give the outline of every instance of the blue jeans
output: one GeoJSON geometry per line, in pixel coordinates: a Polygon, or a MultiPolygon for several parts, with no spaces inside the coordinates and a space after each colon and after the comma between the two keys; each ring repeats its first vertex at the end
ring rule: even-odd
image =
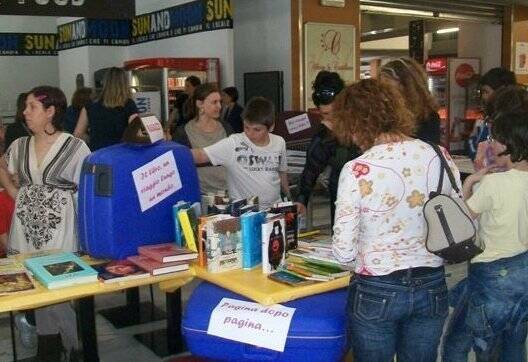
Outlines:
{"type": "Polygon", "coordinates": [[[347,310],[348,320],[348,331],[355,362],[390,362],[396,353],[399,362],[417,362],[436,361],[438,345],[441,337],[444,323],[448,313],[448,296],[444,270],[442,266],[439,268],[428,268],[432,271],[417,275],[412,273],[413,269],[401,271],[384,276],[368,276],[356,275],[350,285],[347,310]]]}
{"type": "Polygon", "coordinates": [[[478,361],[492,361],[497,359],[503,362],[521,362],[527,360],[525,343],[528,330],[526,322],[528,318],[528,252],[513,257],[500,259],[492,262],[471,264],[467,279],[462,281],[455,289],[456,295],[453,301],[455,309],[449,324],[447,332],[444,338],[443,361],[450,362],[458,362],[467,361],[467,356],[470,349],[474,348],[478,361]]]}

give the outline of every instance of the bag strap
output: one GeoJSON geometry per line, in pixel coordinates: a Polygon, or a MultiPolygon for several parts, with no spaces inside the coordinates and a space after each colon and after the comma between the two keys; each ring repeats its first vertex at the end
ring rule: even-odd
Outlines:
{"type": "Polygon", "coordinates": [[[456,193],[460,193],[460,191],[457,185],[453,174],[442,152],[438,146],[437,144],[431,142],[427,142],[433,149],[438,156],[441,164],[441,168],[440,179],[439,184],[437,189],[437,193],[441,193],[441,189],[443,184],[443,179],[444,169],[446,173],[447,172],[448,177],[450,181],[452,187],[455,191],[456,193]]]}

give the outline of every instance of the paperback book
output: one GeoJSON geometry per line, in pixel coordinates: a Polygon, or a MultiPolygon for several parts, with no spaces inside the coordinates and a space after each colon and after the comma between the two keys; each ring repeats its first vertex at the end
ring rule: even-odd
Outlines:
{"type": "Polygon", "coordinates": [[[185,261],[165,263],[162,263],[141,255],[136,255],[134,256],[129,256],[127,259],[136,265],[143,269],[147,271],[154,276],[169,273],[187,270],[189,269],[189,264],[185,261]]]}
{"type": "Polygon", "coordinates": [[[174,231],[175,235],[175,241],[178,246],[183,246],[184,244],[184,240],[183,233],[179,220],[178,216],[178,212],[183,209],[188,209],[191,205],[187,202],[183,201],[179,201],[179,202],[174,205],[173,205],[172,209],[173,213],[174,231]]]}
{"type": "Polygon", "coordinates": [[[284,215],[285,223],[285,231],[284,231],[286,242],[286,251],[291,250],[297,248],[298,244],[298,216],[297,207],[294,203],[290,202],[283,202],[275,205],[270,211],[273,213],[281,213],[284,215]]]}
{"type": "Polygon", "coordinates": [[[242,245],[240,227],[240,218],[227,215],[217,215],[219,218],[207,222],[206,230],[207,234],[206,251],[207,257],[207,270],[213,273],[242,268],[242,245]]]}
{"type": "Polygon", "coordinates": [[[240,220],[241,226],[242,248],[242,265],[243,269],[250,269],[256,266],[262,262],[262,251],[261,234],[262,224],[267,214],[263,211],[258,212],[249,212],[241,215],[240,220]]]}
{"type": "Polygon", "coordinates": [[[182,209],[178,211],[178,219],[180,223],[183,233],[185,242],[184,246],[194,252],[198,252],[197,245],[197,231],[198,223],[196,214],[194,208],[189,208],[187,209],[182,209]]]}
{"type": "Polygon", "coordinates": [[[36,289],[31,278],[22,264],[15,260],[10,258],[2,258],[0,261],[0,295],[5,295],[30,291],[36,289]]]}
{"type": "Polygon", "coordinates": [[[198,257],[198,253],[189,250],[189,249],[177,246],[175,243],[164,243],[160,244],[148,245],[138,247],[138,254],[142,255],[162,263],[172,262],[179,261],[190,261],[195,259],[198,257]]]}
{"type": "Polygon", "coordinates": [[[292,286],[299,286],[306,285],[314,283],[313,282],[297,275],[286,270],[279,270],[268,275],[268,278],[275,281],[292,286]]]}
{"type": "Polygon", "coordinates": [[[97,281],[98,276],[98,272],[77,256],[70,252],[63,252],[54,254],[26,259],[24,261],[26,266],[41,283],[48,289],[55,289],[78,284],[83,284],[97,281]]]}
{"type": "Polygon", "coordinates": [[[262,256],[262,267],[263,273],[268,274],[276,270],[284,263],[286,246],[285,243],[284,231],[285,227],[284,216],[281,214],[268,214],[262,226],[261,234],[262,256]]]}
{"type": "Polygon", "coordinates": [[[94,265],[93,268],[99,273],[98,278],[105,283],[112,283],[125,281],[129,280],[138,279],[150,276],[150,273],[144,270],[138,266],[131,262],[127,260],[117,260],[108,262],[102,264],[94,265]]]}

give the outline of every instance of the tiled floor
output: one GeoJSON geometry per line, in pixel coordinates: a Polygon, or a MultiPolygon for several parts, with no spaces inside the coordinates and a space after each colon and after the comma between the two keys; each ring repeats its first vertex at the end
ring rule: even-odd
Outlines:
{"type": "MultiPolygon", "coordinates": [[[[167,361],[171,358],[160,359],[154,353],[134,339],[134,334],[163,329],[165,325],[165,320],[153,322],[121,329],[116,329],[101,315],[97,314],[96,318],[99,354],[102,362],[120,362],[167,361]]],[[[13,361],[8,314],[1,314],[0,319],[0,362],[13,361]]],[[[328,201],[322,197],[314,198],[313,224],[315,228],[322,227],[327,229],[329,222],[329,216],[328,201]]],[[[125,304],[125,293],[116,293],[96,297],[96,310],[125,304]]],[[[465,265],[458,265],[448,268],[448,286],[451,287],[465,275],[465,265]]],[[[18,359],[24,359],[35,355],[36,349],[29,350],[23,348],[17,336],[18,359]]],[[[165,296],[154,286],[154,298],[156,306],[165,309],[165,296]]],[[[184,304],[192,291],[200,281],[195,280],[188,285],[182,288],[182,297],[184,304]]],[[[148,286],[141,289],[141,300],[147,302],[150,298],[148,286]]],[[[469,361],[474,361],[474,356],[470,355],[469,361]]]]}

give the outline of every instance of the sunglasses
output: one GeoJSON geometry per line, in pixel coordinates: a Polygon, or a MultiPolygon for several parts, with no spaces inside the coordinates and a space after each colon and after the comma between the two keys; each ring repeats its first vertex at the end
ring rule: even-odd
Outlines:
{"type": "Polygon", "coordinates": [[[321,105],[327,105],[333,102],[334,99],[337,93],[335,90],[331,89],[317,89],[319,90],[315,90],[312,94],[312,99],[314,104],[318,107],[321,105]]]}

